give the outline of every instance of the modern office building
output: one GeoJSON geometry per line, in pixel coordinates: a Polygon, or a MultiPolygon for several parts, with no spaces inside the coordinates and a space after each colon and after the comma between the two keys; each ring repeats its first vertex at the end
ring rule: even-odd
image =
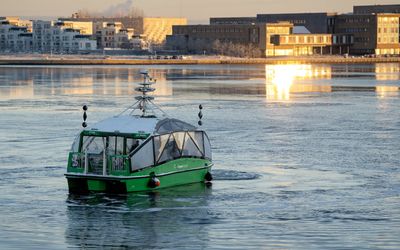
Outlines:
{"type": "Polygon", "coordinates": [[[293,34],[294,26],[291,22],[277,22],[279,23],[253,24],[228,24],[173,26],[173,36],[168,36],[167,43],[171,49],[179,50],[183,52],[201,53],[203,51],[211,52],[215,50],[216,40],[218,44],[230,44],[233,46],[238,44],[245,45],[253,45],[260,51],[262,57],[292,55],[290,56],[321,54],[330,54],[340,49],[333,46],[343,46],[343,44],[333,44],[333,38],[331,34],[293,34]]]}
{"type": "Polygon", "coordinates": [[[173,26],[173,31],[171,36],[167,36],[167,47],[174,50],[178,50],[183,52],[196,53],[210,52],[213,51],[214,42],[226,43],[243,44],[245,45],[250,44],[256,45],[258,48],[261,41],[262,34],[265,34],[266,26],[264,25],[254,25],[250,24],[248,25],[244,24],[240,25],[228,24],[222,25],[185,25],[173,26]]]}
{"type": "Polygon", "coordinates": [[[172,27],[175,25],[187,25],[187,18],[153,18],[149,17],[147,18],[143,18],[143,31],[140,29],[137,30],[137,35],[141,35],[145,36],[148,41],[149,42],[155,45],[161,45],[165,42],[166,36],[172,34],[172,27]]]}
{"type": "MultiPolygon", "coordinates": [[[[342,14],[324,12],[318,13],[295,13],[273,14],[258,14],[256,18],[247,17],[211,18],[209,23],[222,25],[235,24],[250,24],[255,21],[258,24],[280,22],[286,21],[298,27],[304,26],[311,34],[332,34],[332,45],[329,49],[329,53],[340,54],[346,53],[358,55],[370,54],[383,55],[388,55],[399,54],[399,25],[400,5],[369,5],[367,6],[354,6],[354,13],[342,14]]],[[[298,48],[294,51],[305,51],[304,47],[301,50],[299,42],[304,41],[304,35],[297,35],[296,39],[290,34],[292,41],[297,41],[296,44],[289,44],[289,37],[282,36],[278,37],[274,36],[275,41],[280,43],[288,41],[287,46],[295,45],[298,48]]],[[[329,39],[328,36],[313,39],[309,36],[309,40],[313,41],[329,39]]],[[[319,51],[325,52],[327,49],[319,49],[319,51]]],[[[321,45],[325,46],[325,41],[321,45]]],[[[309,49],[311,47],[305,46],[309,49]]]]}
{"type": "Polygon", "coordinates": [[[255,17],[213,17],[215,18],[210,18],[210,23],[211,25],[230,24],[234,24],[232,25],[239,24],[253,24],[257,23],[257,18],[255,17]]]}
{"type": "Polygon", "coordinates": [[[291,23],[296,26],[303,26],[307,28],[311,33],[331,33],[334,25],[334,19],[337,13],[330,13],[324,12],[320,13],[298,13],[276,14],[257,14],[257,23],[271,23],[278,22],[287,21],[291,23]]]}
{"type": "Polygon", "coordinates": [[[400,4],[395,4],[397,5],[371,5],[357,6],[353,6],[353,13],[356,14],[371,14],[376,13],[374,14],[381,13],[400,13],[400,4]]]}
{"type": "Polygon", "coordinates": [[[381,13],[377,14],[351,14],[339,15],[336,17],[335,34],[342,34],[354,36],[352,45],[350,47],[349,53],[361,55],[366,54],[374,54],[378,55],[391,54],[400,54],[399,31],[400,25],[399,27],[400,14],[392,14],[381,13]]]}
{"type": "Polygon", "coordinates": [[[327,54],[333,54],[332,44],[332,34],[293,34],[293,24],[288,22],[281,22],[279,23],[273,23],[267,24],[267,35],[265,54],[267,56],[294,56],[309,55],[320,54],[318,55],[327,54]]]}
{"type": "Polygon", "coordinates": [[[258,23],[260,24],[265,23],[288,22],[292,23],[295,26],[303,26],[308,29],[312,33],[333,33],[335,17],[338,13],[332,13],[322,12],[320,13],[293,13],[271,14],[259,14],[255,17],[220,17],[210,18],[210,24],[253,24],[258,23]]]}

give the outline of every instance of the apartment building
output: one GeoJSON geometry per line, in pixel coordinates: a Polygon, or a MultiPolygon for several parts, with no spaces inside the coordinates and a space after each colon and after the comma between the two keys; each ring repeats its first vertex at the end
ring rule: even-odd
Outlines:
{"type": "Polygon", "coordinates": [[[75,35],[73,43],[74,43],[74,51],[92,51],[97,49],[97,43],[95,39],[90,35],[85,35],[81,34],[83,35],[75,35]]]}
{"type": "Polygon", "coordinates": [[[28,27],[24,26],[18,26],[15,22],[11,24],[9,20],[5,19],[0,20],[0,51],[7,52],[25,52],[32,51],[33,44],[32,37],[32,33],[28,32],[28,27]]]}
{"type": "Polygon", "coordinates": [[[69,21],[58,21],[58,23],[61,23],[64,27],[73,29],[78,30],[79,30],[80,34],[85,35],[93,35],[93,23],[91,22],[87,22],[69,21]]]}
{"type": "Polygon", "coordinates": [[[97,22],[94,26],[94,30],[97,42],[97,46],[100,48],[120,48],[129,49],[131,46],[130,40],[131,40],[134,34],[134,29],[124,28],[121,22],[97,22]]]}
{"type": "Polygon", "coordinates": [[[21,27],[25,27],[27,28],[27,32],[32,32],[32,21],[28,20],[24,20],[19,18],[20,17],[12,16],[6,16],[4,17],[0,17],[0,23],[1,21],[5,21],[7,22],[11,25],[21,27]]]}
{"type": "Polygon", "coordinates": [[[150,45],[145,36],[141,35],[134,35],[131,41],[132,49],[135,50],[141,51],[145,50],[149,50],[150,49],[150,45]]]}
{"type": "Polygon", "coordinates": [[[89,36],[82,37],[81,30],[72,28],[73,24],[60,21],[50,21],[35,20],[33,23],[33,47],[34,51],[45,53],[75,53],[81,50],[79,47],[79,43],[91,44],[90,45],[88,50],[96,50],[95,41],[89,36]]]}
{"type": "MultiPolygon", "coordinates": [[[[123,29],[134,29],[135,35],[139,35],[146,38],[148,43],[157,46],[161,45],[165,42],[166,36],[172,34],[172,26],[177,25],[187,25],[187,18],[152,17],[88,17],[82,18],[74,15],[72,18],[61,18],[60,20],[65,21],[83,22],[104,23],[120,23],[123,29]]],[[[96,33],[94,29],[94,34],[96,33]]]]}

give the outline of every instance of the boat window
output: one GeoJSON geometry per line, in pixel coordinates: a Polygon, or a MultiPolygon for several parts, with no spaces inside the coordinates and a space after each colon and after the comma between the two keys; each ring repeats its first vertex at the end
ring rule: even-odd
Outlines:
{"type": "Polygon", "coordinates": [[[167,144],[166,144],[161,156],[158,160],[157,163],[159,163],[174,159],[181,157],[181,152],[178,147],[174,136],[170,136],[168,141],[167,144]]]}
{"type": "Polygon", "coordinates": [[[139,146],[140,142],[141,141],[137,139],[127,138],[126,145],[126,154],[130,154],[132,152],[139,146]]]}
{"type": "Polygon", "coordinates": [[[109,136],[108,139],[108,154],[111,155],[123,155],[124,153],[124,139],[123,137],[109,136]]]}
{"type": "Polygon", "coordinates": [[[184,145],[183,147],[182,156],[187,156],[202,157],[203,155],[201,150],[194,142],[189,134],[188,133],[185,137],[184,145]]]}
{"type": "Polygon", "coordinates": [[[83,141],[82,148],[81,152],[85,152],[85,151],[92,154],[99,154],[103,152],[104,148],[103,137],[84,136],[83,141]]]}
{"type": "Polygon", "coordinates": [[[187,157],[206,158],[211,159],[211,147],[210,142],[206,134],[202,131],[195,131],[191,132],[177,132],[153,137],[142,144],[137,148],[134,143],[137,143],[132,139],[127,139],[127,153],[130,146],[136,148],[134,151],[130,150],[131,160],[132,171],[134,170],[159,164],[171,160],[182,157],[187,157]]]}
{"type": "Polygon", "coordinates": [[[185,134],[185,132],[175,132],[177,133],[173,133],[173,135],[175,139],[176,144],[179,150],[181,151],[183,150],[183,146],[186,132],[185,134]]]}
{"type": "Polygon", "coordinates": [[[136,170],[155,165],[154,164],[154,152],[153,141],[154,140],[150,139],[132,156],[131,161],[132,170],[136,170]]]}
{"type": "Polygon", "coordinates": [[[193,141],[196,145],[199,150],[203,153],[203,148],[204,150],[203,143],[203,132],[188,132],[189,135],[193,141]]]}
{"type": "Polygon", "coordinates": [[[157,159],[157,163],[158,162],[165,147],[169,139],[170,135],[171,134],[165,134],[167,135],[163,135],[154,137],[154,141],[155,157],[157,159]]]}

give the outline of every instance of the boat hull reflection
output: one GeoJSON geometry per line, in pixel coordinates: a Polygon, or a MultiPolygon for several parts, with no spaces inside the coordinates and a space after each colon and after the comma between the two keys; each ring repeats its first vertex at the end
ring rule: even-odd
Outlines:
{"type": "Polygon", "coordinates": [[[68,225],[65,233],[66,243],[71,246],[86,248],[101,248],[105,246],[113,248],[165,248],[176,246],[178,240],[182,240],[181,246],[188,243],[195,248],[208,248],[208,236],[207,224],[214,224],[217,220],[211,216],[208,210],[211,197],[211,186],[203,183],[188,185],[141,194],[132,194],[116,196],[103,195],[99,194],[88,196],[70,195],[67,201],[69,205],[67,209],[68,225]],[[176,235],[190,235],[197,236],[190,239],[181,239],[175,236],[170,238],[171,234],[176,235]]]}

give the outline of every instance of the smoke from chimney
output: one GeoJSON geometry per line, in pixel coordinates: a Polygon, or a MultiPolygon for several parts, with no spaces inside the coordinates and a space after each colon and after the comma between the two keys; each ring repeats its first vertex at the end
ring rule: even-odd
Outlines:
{"type": "Polygon", "coordinates": [[[75,14],[79,17],[87,17],[85,18],[92,17],[141,17],[145,16],[143,10],[135,7],[132,0],[125,0],[124,2],[112,5],[103,11],[99,12],[93,12],[86,9],[81,9],[75,14]]]}

